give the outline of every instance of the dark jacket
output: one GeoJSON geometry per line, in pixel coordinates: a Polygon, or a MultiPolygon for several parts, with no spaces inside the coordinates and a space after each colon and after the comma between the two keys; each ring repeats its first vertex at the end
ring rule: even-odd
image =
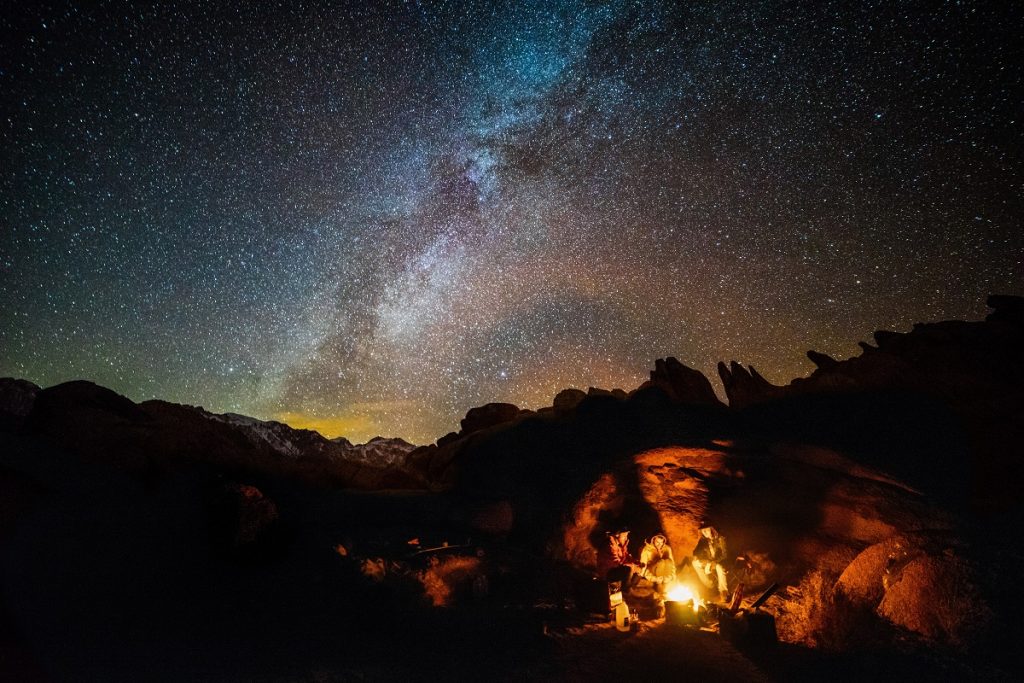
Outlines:
{"type": "Polygon", "coordinates": [[[693,557],[703,562],[710,562],[721,563],[726,560],[727,550],[725,540],[721,535],[717,535],[709,539],[702,535],[698,543],[693,552],[693,557]]]}

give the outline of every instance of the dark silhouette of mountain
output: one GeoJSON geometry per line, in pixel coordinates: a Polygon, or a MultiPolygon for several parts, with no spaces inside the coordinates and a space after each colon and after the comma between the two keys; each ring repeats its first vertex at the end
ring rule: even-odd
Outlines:
{"type": "Polygon", "coordinates": [[[229,471],[290,476],[314,485],[361,489],[422,488],[426,485],[404,469],[405,455],[415,447],[399,439],[376,439],[362,445],[330,440],[313,431],[292,428],[279,422],[269,422],[234,414],[215,415],[200,408],[154,400],[139,404],[91,382],[76,381],[37,391],[29,413],[21,417],[20,432],[73,451],[89,461],[113,463],[138,476],[150,478],[193,462],[229,471]]]}

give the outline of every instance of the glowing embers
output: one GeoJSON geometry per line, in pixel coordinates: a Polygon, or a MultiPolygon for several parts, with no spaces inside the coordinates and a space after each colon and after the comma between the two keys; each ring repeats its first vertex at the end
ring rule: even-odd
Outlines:
{"type": "Polygon", "coordinates": [[[698,626],[700,622],[700,614],[705,602],[689,587],[680,583],[676,583],[667,591],[665,606],[665,623],[675,625],[687,625],[698,626]]]}

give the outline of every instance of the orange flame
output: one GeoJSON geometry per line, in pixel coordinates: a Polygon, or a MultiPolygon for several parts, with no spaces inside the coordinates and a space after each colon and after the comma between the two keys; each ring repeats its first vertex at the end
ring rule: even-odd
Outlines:
{"type": "Polygon", "coordinates": [[[692,602],[693,608],[696,613],[703,604],[703,600],[685,584],[679,583],[674,583],[669,589],[666,594],[667,600],[678,602],[692,602]]]}

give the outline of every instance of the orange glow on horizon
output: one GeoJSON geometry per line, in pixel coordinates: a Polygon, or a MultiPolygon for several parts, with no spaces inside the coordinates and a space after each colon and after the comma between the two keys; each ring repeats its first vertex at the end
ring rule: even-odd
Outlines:
{"type": "Polygon", "coordinates": [[[377,427],[369,417],[364,415],[337,415],[324,417],[297,412],[283,412],[274,416],[275,420],[282,422],[296,429],[306,429],[316,431],[328,439],[339,437],[344,437],[355,443],[363,442],[378,435],[376,431],[377,427]]]}

